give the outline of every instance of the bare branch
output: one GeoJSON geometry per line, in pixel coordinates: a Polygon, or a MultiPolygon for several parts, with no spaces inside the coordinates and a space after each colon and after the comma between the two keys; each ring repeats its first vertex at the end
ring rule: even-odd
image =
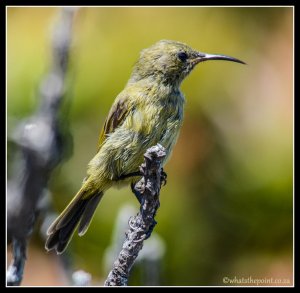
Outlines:
{"type": "Polygon", "coordinates": [[[164,148],[158,144],[148,149],[144,156],[145,162],[141,165],[140,170],[143,176],[132,188],[141,205],[139,213],[135,216],[129,219],[129,229],[126,233],[126,237],[121,251],[119,254],[118,258],[114,263],[113,268],[109,274],[107,279],[105,282],[105,286],[127,286],[130,271],[137,257],[140,250],[142,249],[144,240],[145,240],[151,236],[152,231],[156,224],[154,218],[159,207],[159,194],[162,183],[165,179],[165,174],[161,168],[162,161],[166,154],[164,148]]]}

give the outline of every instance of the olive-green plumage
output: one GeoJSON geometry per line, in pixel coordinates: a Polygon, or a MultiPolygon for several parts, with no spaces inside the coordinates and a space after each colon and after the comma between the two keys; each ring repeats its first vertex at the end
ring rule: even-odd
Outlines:
{"type": "Polygon", "coordinates": [[[116,98],[107,117],[100,135],[97,152],[88,165],[87,174],[81,188],[74,198],[61,214],[48,229],[48,238],[46,244],[46,250],[55,249],[57,253],[63,253],[77,226],[79,235],[83,235],[87,229],[97,206],[104,192],[111,187],[120,184],[126,184],[138,180],[137,176],[129,177],[125,176],[138,171],[143,159],[143,155],[148,148],[159,143],[164,146],[167,152],[164,165],[170,155],[178,137],[179,131],[183,121],[184,97],[179,88],[182,81],[200,61],[219,59],[243,63],[237,59],[221,55],[211,55],[195,51],[183,43],[172,41],[163,40],[158,42],[151,47],[142,51],[139,59],[135,65],[131,76],[123,91],[116,98]]]}

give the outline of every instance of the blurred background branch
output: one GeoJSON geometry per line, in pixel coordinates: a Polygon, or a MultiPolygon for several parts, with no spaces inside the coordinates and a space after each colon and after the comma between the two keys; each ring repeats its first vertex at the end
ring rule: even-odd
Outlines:
{"type": "Polygon", "coordinates": [[[69,54],[71,42],[73,18],[76,8],[62,8],[58,22],[54,28],[52,42],[52,63],[48,74],[42,81],[40,86],[39,93],[41,105],[34,115],[19,124],[13,136],[14,142],[19,148],[20,154],[15,167],[16,171],[8,183],[7,222],[7,237],[8,243],[12,243],[13,260],[7,271],[7,285],[20,285],[22,280],[23,272],[26,256],[26,249],[29,238],[32,233],[38,215],[40,211],[39,204],[46,193],[47,188],[47,184],[53,170],[63,158],[64,138],[60,126],[61,122],[59,118],[60,108],[65,91],[65,79],[69,58],[69,54]]]}
{"type": "Polygon", "coordinates": [[[141,165],[140,170],[143,176],[137,183],[132,186],[132,190],[138,199],[141,205],[139,213],[135,216],[129,219],[129,229],[126,233],[126,237],[121,250],[117,259],[113,264],[113,268],[109,274],[107,279],[105,282],[105,286],[127,286],[130,272],[137,257],[140,251],[143,247],[144,240],[150,237],[153,230],[156,224],[154,218],[160,205],[159,200],[159,195],[162,181],[166,179],[162,179],[163,174],[161,162],[166,155],[165,149],[160,145],[158,144],[148,149],[144,155],[145,162],[141,165]]]}

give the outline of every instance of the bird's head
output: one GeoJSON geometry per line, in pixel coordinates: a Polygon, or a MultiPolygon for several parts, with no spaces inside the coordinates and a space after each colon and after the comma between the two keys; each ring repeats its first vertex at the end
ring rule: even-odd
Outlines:
{"type": "Polygon", "coordinates": [[[134,82],[148,77],[156,79],[157,78],[162,82],[178,84],[179,85],[183,80],[192,70],[195,66],[201,62],[209,60],[225,60],[245,64],[244,62],[232,57],[221,55],[216,55],[198,52],[199,51],[194,50],[185,44],[176,41],[166,40],[161,40],[150,47],[141,51],[140,57],[135,65],[130,81],[134,82]]]}

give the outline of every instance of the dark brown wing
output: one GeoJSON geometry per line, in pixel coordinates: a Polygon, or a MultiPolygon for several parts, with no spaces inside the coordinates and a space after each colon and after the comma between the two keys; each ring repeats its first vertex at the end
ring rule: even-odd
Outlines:
{"type": "Polygon", "coordinates": [[[107,118],[106,119],[103,127],[99,137],[97,148],[97,152],[99,151],[108,134],[113,132],[117,127],[121,125],[126,118],[128,114],[129,110],[128,103],[127,104],[128,99],[125,98],[121,98],[115,102],[111,108],[107,118]]]}

